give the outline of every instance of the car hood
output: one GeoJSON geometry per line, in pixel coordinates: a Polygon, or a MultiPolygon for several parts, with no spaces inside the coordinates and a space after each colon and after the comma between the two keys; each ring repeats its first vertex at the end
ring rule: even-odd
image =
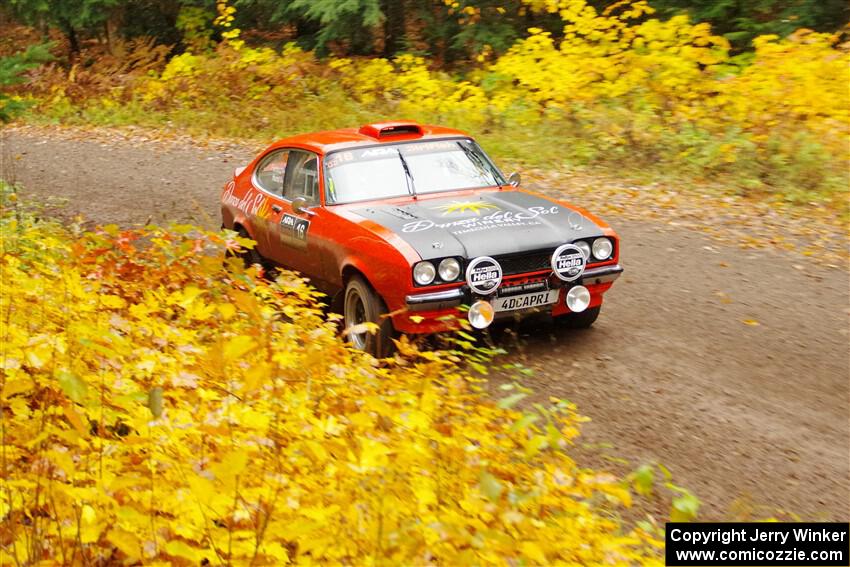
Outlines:
{"type": "Polygon", "coordinates": [[[496,256],[534,250],[551,249],[565,243],[602,234],[602,229],[580,213],[537,195],[518,191],[488,191],[445,198],[423,198],[403,204],[370,205],[351,210],[359,216],[372,221],[394,232],[412,246],[424,260],[456,255],[471,258],[481,256],[496,256]]]}

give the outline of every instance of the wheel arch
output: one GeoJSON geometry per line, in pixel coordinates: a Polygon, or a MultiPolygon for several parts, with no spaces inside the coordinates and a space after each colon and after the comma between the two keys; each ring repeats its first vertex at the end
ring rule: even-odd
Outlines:
{"type": "Polygon", "coordinates": [[[342,286],[344,290],[348,283],[353,277],[358,276],[364,279],[367,284],[374,290],[374,286],[367,275],[366,275],[362,269],[350,263],[343,266],[341,273],[342,286]]]}

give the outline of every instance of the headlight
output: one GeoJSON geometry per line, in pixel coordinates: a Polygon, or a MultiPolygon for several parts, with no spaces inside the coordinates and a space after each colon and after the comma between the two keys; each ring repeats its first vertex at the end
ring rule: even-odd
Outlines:
{"type": "Polygon", "coordinates": [[[611,240],[604,237],[596,239],[593,243],[592,250],[593,256],[598,260],[606,260],[612,255],[613,249],[613,244],[611,240]]]}
{"type": "Polygon", "coordinates": [[[414,280],[420,285],[427,285],[433,282],[436,275],[436,271],[433,264],[427,261],[423,261],[415,265],[413,272],[414,280]]]}
{"type": "Polygon", "coordinates": [[[446,282],[455,281],[460,274],[460,264],[455,258],[446,258],[440,262],[438,272],[441,279],[446,282]]]}
{"type": "Polygon", "coordinates": [[[591,246],[585,241],[581,240],[573,243],[581,250],[585,257],[585,259],[590,259],[591,251],[591,246]]]}
{"type": "Polygon", "coordinates": [[[494,308],[492,306],[489,302],[482,300],[478,300],[470,306],[468,313],[468,319],[472,326],[477,329],[483,329],[489,326],[493,321],[495,314],[494,308]]]}
{"type": "Polygon", "coordinates": [[[591,296],[589,291],[585,286],[578,285],[569,289],[566,295],[566,304],[570,311],[576,313],[582,312],[587,309],[591,300],[591,296]]]}

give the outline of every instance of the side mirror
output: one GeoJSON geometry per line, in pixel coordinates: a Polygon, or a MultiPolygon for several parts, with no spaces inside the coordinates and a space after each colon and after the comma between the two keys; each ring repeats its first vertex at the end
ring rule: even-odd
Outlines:
{"type": "Polygon", "coordinates": [[[315,213],[309,210],[307,200],[303,197],[296,197],[292,202],[292,207],[293,211],[300,214],[304,214],[310,216],[314,215],[315,213]]]}
{"type": "Polygon", "coordinates": [[[518,172],[514,172],[509,175],[508,180],[509,185],[516,187],[520,185],[521,181],[521,177],[519,173],[518,172]]]}

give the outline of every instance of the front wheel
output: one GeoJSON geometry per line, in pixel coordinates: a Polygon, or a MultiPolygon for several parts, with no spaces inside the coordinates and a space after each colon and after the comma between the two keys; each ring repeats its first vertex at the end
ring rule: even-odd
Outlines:
{"type": "Polygon", "coordinates": [[[599,314],[601,309],[601,305],[591,308],[589,308],[582,312],[578,313],[570,313],[558,316],[554,318],[555,323],[560,327],[574,329],[586,329],[592,326],[599,314]]]}
{"type": "Polygon", "coordinates": [[[354,347],[369,353],[378,358],[388,357],[392,352],[394,347],[392,340],[393,332],[392,322],[386,314],[387,309],[383,301],[362,277],[354,276],[348,282],[345,291],[343,310],[345,328],[348,333],[348,338],[354,347]],[[379,326],[377,332],[373,333],[365,331],[356,332],[352,329],[359,325],[371,322],[379,326]]]}

